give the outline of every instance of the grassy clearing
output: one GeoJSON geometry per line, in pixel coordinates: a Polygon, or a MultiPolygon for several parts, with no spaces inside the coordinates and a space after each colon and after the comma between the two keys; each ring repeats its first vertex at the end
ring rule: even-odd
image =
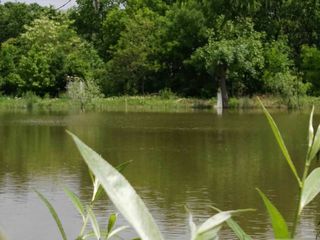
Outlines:
{"type": "MultiPolygon", "coordinates": [[[[213,110],[216,103],[216,98],[208,99],[184,98],[175,97],[165,98],[158,96],[148,96],[126,96],[102,98],[93,99],[85,104],[85,110],[90,111],[123,111],[154,112],[188,112],[202,110],[213,110]]],[[[33,95],[20,98],[0,97],[0,110],[7,111],[79,111],[81,108],[81,103],[77,101],[66,98],[41,98],[33,95]]],[[[261,109],[256,97],[243,97],[241,98],[230,98],[229,103],[229,109],[261,109]]],[[[287,104],[283,99],[272,96],[260,96],[261,100],[266,108],[280,109],[284,109],[288,108],[287,104]]],[[[313,105],[320,106],[320,97],[303,97],[299,99],[298,109],[309,109],[313,105]]]]}

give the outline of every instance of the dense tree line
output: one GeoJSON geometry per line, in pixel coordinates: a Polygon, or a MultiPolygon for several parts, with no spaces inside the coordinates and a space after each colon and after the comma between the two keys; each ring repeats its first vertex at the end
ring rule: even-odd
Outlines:
{"type": "Polygon", "coordinates": [[[156,93],[163,89],[169,89],[182,96],[192,96],[208,98],[214,96],[219,87],[223,94],[224,104],[227,105],[228,96],[251,96],[255,94],[273,94],[281,96],[288,101],[293,101],[298,96],[306,94],[313,95],[320,95],[320,1],[313,0],[183,0],[77,0],[77,6],[65,11],[59,11],[35,4],[11,3],[0,4],[0,90],[3,94],[18,96],[30,91],[42,96],[46,95],[57,96],[65,91],[68,79],[79,78],[88,83],[98,85],[104,95],[141,94],[156,93]]]}

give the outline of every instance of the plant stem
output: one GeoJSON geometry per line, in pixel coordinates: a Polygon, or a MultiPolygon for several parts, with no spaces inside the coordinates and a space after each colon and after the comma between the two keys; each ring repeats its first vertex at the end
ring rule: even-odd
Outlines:
{"type": "Polygon", "coordinates": [[[299,220],[301,211],[300,206],[302,197],[302,193],[304,186],[305,181],[307,177],[309,171],[310,163],[311,161],[308,159],[309,155],[308,153],[306,160],[306,163],[304,169],[303,175],[301,183],[301,186],[299,186],[299,197],[295,214],[293,227],[292,230],[291,234],[291,238],[294,239],[296,230],[299,220]]]}

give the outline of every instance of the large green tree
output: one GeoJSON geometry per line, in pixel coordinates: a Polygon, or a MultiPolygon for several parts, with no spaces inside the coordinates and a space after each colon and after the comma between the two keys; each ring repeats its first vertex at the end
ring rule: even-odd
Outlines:
{"type": "Polygon", "coordinates": [[[120,93],[131,94],[142,93],[152,91],[157,83],[153,81],[152,77],[158,70],[160,66],[155,57],[158,50],[158,36],[162,20],[159,15],[148,8],[142,8],[129,18],[125,24],[125,29],[120,33],[120,37],[116,45],[114,46],[112,58],[107,64],[107,71],[105,83],[105,92],[111,94],[120,93]]]}
{"type": "Polygon", "coordinates": [[[196,51],[193,57],[195,63],[202,62],[209,73],[214,76],[222,93],[223,107],[228,107],[228,92],[230,92],[232,84],[240,80],[245,87],[248,87],[251,82],[257,80],[260,73],[264,65],[263,49],[262,40],[263,35],[253,29],[253,24],[250,19],[234,21],[229,20],[225,21],[224,17],[220,17],[217,22],[216,30],[212,31],[207,44],[196,51]]]}
{"type": "Polygon", "coordinates": [[[188,62],[195,49],[204,45],[207,40],[207,33],[206,20],[202,8],[203,6],[197,1],[193,0],[189,0],[184,2],[175,2],[165,14],[165,23],[163,27],[163,32],[161,36],[161,42],[159,60],[162,64],[163,67],[161,72],[163,81],[166,87],[178,92],[183,95],[194,96],[198,96],[203,94],[204,88],[209,89],[205,78],[203,72],[196,71],[193,65],[188,64],[188,62]]]}
{"type": "Polygon", "coordinates": [[[50,20],[46,16],[33,21],[29,26],[26,26],[26,32],[22,34],[17,38],[4,42],[0,52],[0,79],[1,88],[4,93],[18,95],[28,91],[31,91],[39,95],[49,94],[55,96],[65,89],[67,76],[76,76],[84,79],[88,81],[95,79],[95,75],[98,71],[102,64],[95,50],[86,42],[80,39],[70,27],[70,23],[66,18],[59,21],[50,20]]]}
{"type": "Polygon", "coordinates": [[[30,4],[11,2],[7,2],[0,5],[0,44],[10,38],[15,38],[20,34],[25,31],[24,26],[30,23],[37,18],[43,15],[52,16],[56,15],[56,13],[53,9],[49,8],[42,7],[37,4],[30,4]]]}

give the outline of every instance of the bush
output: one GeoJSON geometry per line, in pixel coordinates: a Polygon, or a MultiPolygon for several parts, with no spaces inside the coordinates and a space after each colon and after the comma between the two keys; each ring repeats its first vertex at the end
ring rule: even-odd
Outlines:
{"type": "Polygon", "coordinates": [[[93,81],[86,81],[86,83],[83,79],[76,77],[68,77],[68,82],[66,87],[67,91],[67,96],[76,102],[80,103],[81,110],[84,110],[86,105],[90,103],[93,99],[101,97],[103,97],[99,88],[93,81]]]}
{"type": "Polygon", "coordinates": [[[265,87],[265,92],[279,95],[287,106],[291,108],[299,106],[299,97],[305,95],[310,85],[303,83],[301,76],[295,71],[293,62],[290,58],[290,48],[288,47],[286,39],[282,37],[282,39],[268,43],[265,48],[265,69],[263,75],[263,80],[265,87]]]}
{"type": "Polygon", "coordinates": [[[159,91],[159,95],[161,99],[173,99],[177,98],[176,94],[172,92],[173,91],[169,88],[165,88],[159,91]]]}

